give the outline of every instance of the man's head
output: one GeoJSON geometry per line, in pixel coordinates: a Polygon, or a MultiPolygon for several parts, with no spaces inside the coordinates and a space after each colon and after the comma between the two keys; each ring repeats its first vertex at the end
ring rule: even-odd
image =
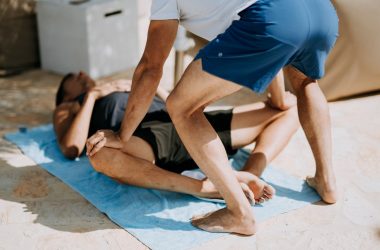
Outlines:
{"type": "Polygon", "coordinates": [[[70,73],[64,76],[59,86],[56,96],[56,106],[60,105],[61,103],[66,102],[72,101],[77,97],[82,94],[87,92],[88,90],[94,86],[95,86],[95,83],[86,73],[82,72],[77,73],[79,74],[70,73]]]}

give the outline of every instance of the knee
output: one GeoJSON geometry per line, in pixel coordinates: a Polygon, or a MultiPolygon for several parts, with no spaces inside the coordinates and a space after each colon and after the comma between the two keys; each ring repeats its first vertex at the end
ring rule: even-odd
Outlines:
{"type": "Polygon", "coordinates": [[[176,106],[180,106],[179,105],[176,95],[172,92],[168,97],[166,101],[166,106],[167,110],[170,115],[171,116],[176,113],[178,109],[177,110],[176,106]]]}
{"type": "Polygon", "coordinates": [[[105,150],[104,148],[102,149],[94,155],[90,157],[88,157],[89,160],[91,165],[96,171],[101,173],[105,173],[106,167],[105,167],[107,163],[106,162],[105,156],[104,152],[105,150]]]}
{"type": "Polygon", "coordinates": [[[169,96],[166,101],[166,107],[169,114],[173,122],[174,123],[179,122],[178,121],[188,117],[195,111],[191,108],[193,105],[187,101],[179,94],[177,94],[174,90],[169,96]]]}
{"type": "Polygon", "coordinates": [[[317,81],[307,76],[298,70],[293,67],[289,66],[285,68],[284,71],[285,76],[289,79],[292,87],[296,96],[298,97],[303,90],[310,84],[314,83],[317,84],[317,81]]]}

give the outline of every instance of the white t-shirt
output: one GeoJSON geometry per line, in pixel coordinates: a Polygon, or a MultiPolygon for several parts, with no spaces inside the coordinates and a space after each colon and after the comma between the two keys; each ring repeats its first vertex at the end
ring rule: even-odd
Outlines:
{"type": "Polygon", "coordinates": [[[152,0],[151,13],[150,20],[161,20],[176,19],[180,21],[181,25],[185,27],[189,31],[209,41],[215,38],[219,34],[224,32],[231,24],[233,20],[238,20],[239,18],[238,13],[257,1],[258,0],[152,0]]]}

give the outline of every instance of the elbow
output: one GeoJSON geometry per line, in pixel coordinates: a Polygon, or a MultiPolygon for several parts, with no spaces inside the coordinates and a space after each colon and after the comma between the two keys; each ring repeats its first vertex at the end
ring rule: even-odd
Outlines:
{"type": "Polygon", "coordinates": [[[61,150],[64,156],[69,159],[72,160],[80,156],[81,152],[82,151],[77,148],[79,147],[73,146],[61,146],[61,150]]]}
{"type": "Polygon", "coordinates": [[[138,73],[145,76],[159,81],[161,79],[163,72],[163,70],[164,62],[163,62],[159,60],[155,60],[148,58],[145,56],[143,56],[139,64],[136,69],[136,73],[138,73]]]}

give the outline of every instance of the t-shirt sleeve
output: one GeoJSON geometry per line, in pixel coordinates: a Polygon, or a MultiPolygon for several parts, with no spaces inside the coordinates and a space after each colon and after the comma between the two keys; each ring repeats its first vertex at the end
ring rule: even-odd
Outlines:
{"type": "Polygon", "coordinates": [[[177,2],[177,0],[152,0],[151,13],[150,19],[153,20],[161,20],[176,19],[178,20],[180,16],[179,13],[177,2]]]}

